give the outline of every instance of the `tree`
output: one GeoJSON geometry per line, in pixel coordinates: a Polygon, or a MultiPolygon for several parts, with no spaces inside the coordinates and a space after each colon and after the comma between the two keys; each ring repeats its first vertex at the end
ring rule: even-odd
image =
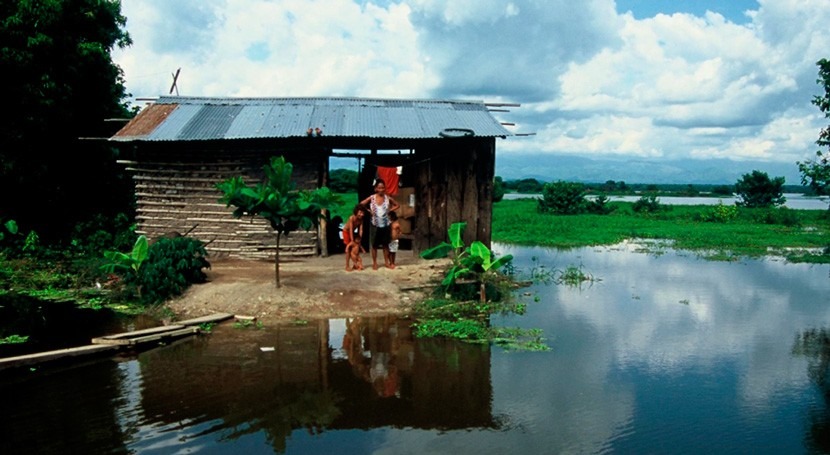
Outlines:
{"type": "Polygon", "coordinates": [[[339,168],[329,172],[329,187],[332,191],[340,193],[354,192],[358,192],[358,172],[353,170],[339,168]]]}
{"type": "MultiPolygon", "coordinates": [[[[818,195],[830,194],[830,152],[817,151],[815,159],[797,163],[802,177],[801,183],[808,186],[818,195]]],[[[815,96],[812,101],[824,114],[826,118],[830,119],[830,61],[822,59],[817,62],[819,69],[819,77],[816,82],[824,87],[824,95],[815,96]]],[[[816,142],[821,147],[830,147],[830,125],[822,129],[816,142]]]]}
{"type": "Polygon", "coordinates": [[[503,180],[501,176],[496,176],[494,180],[493,191],[493,202],[498,202],[502,200],[505,194],[505,185],[503,180]]]}
{"type": "Polygon", "coordinates": [[[574,182],[557,181],[543,185],[542,198],[538,199],[538,204],[537,209],[541,212],[550,212],[556,214],[578,214],[583,212],[585,208],[585,188],[583,184],[574,182]]]}
{"type": "Polygon", "coordinates": [[[751,208],[755,207],[760,208],[777,206],[785,203],[786,199],[783,195],[782,188],[785,182],[785,177],[776,177],[771,180],[767,173],[757,170],[753,170],[751,174],[745,174],[737,182],[735,186],[736,193],[741,200],[735,203],[738,205],[751,208]]]}
{"type": "Polygon", "coordinates": [[[527,178],[519,180],[516,184],[516,188],[517,192],[522,193],[537,193],[541,192],[543,187],[543,183],[534,178],[527,178]]]}
{"type": "Polygon", "coordinates": [[[132,43],[124,28],[127,20],[121,15],[120,2],[96,0],[26,0],[0,2],[0,73],[4,78],[4,105],[0,113],[0,206],[1,216],[13,218],[23,226],[41,229],[47,234],[65,235],[75,221],[114,205],[127,205],[132,196],[127,177],[119,178],[112,148],[102,141],[83,141],[78,138],[108,137],[118,125],[104,121],[109,118],[123,118],[129,116],[122,70],[111,60],[111,52],[116,46],[122,48],[132,43]]]}
{"type": "Polygon", "coordinates": [[[293,165],[280,156],[271,158],[270,162],[263,167],[266,179],[254,186],[248,186],[241,176],[233,177],[216,185],[223,194],[220,200],[228,206],[236,206],[233,215],[238,218],[244,216],[260,216],[269,222],[276,234],[275,271],[276,287],[280,287],[279,251],[281,235],[300,229],[307,229],[317,226],[324,210],[341,201],[338,196],[334,195],[329,188],[323,187],[312,191],[296,190],[291,178],[293,171],[293,165]]]}

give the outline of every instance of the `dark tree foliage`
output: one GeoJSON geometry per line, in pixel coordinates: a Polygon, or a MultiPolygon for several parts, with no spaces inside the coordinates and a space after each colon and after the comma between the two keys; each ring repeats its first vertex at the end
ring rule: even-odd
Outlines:
{"type": "Polygon", "coordinates": [[[358,172],[353,170],[339,168],[329,172],[329,183],[328,187],[334,192],[339,193],[358,192],[358,172]]]}
{"type": "Polygon", "coordinates": [[[132,197],[127,180],[115,163],[115,151],[103,141],[88,139],[108,137],[121,125],[104,120],[127,117],[129,113],[124,102],[126,96],[122,71],[111,59],[113,48],[127,46],[132,42],[124,29],[127,20],[121,15],[120,2],[104,0],[22,0],[0,2],[0,73],[4,78],[4,103],[0,119],[0,218],[15,218],[23,230],[36,230],[44,240],[65,240],[75,223],[98,213],[115,213],[129,209],[132,197]]]}
{"type": "Polygon", "coordinates": [[[542,197],[538,201],[537,209],[541,212],[563,215],[576,214],[582,213],[585,209],[585,187],[582,183],[559,181],[544,184],[542,192],[542,197]]]}
{"type": "Polygon", "coordinates": [[[762,208],[783,205],[786,201],[782,189],[785,182],[785,177],[776,177],[771,180],[767,173],[757,170],[753,170],[751,174],[745,174],[737,182],[735,186],[736,193],[740,199],[736,204],[740,206],[762,208]]]}
{"type": "Polygon", "coordinates": [[[150,246],[148,258],[142,265],[137,274],[133,275],[127,275],[127,284],[140,290],[140,298],[143,302],[151,304],[163,301],[171,297],[179,295],[192,284],[204,282],[207,277],[203,269],[211,267],[206,258],[207,254],[203,242],[197,239],[186,237],[175,238],[162,238],[150,246]]]}
{"type": "Polygon", "coordinates": [[[494,180],[493,191],[493,201],[498,202],[502,200],[505,194],[505,185],[503,180],[501,176],[496,176],[494,180]]]}

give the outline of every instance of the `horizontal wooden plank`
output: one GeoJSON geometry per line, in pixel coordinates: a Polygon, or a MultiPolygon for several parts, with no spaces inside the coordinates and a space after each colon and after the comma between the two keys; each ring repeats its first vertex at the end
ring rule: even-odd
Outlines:
{"type": "Polygon", "coordinates": [[[181,321],[177,321],[177,325],[197,325],[205,323],[218,322],[233,318],[234,315],[227,313],[216,313],[211,315],[190,319],[181,321]]]}
{"type": "Polygon", "coordinates": [[[111,340],[135,338],[141,336],[154,334],[167,331],[176,330],[184,328],[184,325],[178,325],[163,326],[152,328],[135,331],[133,331],[93,338],[92,341],[93,344],[98,344],[98,340],[111,340]]]}
{"type": "Polygon", "coordinates": [[[153,342],[166,339],[176,338],[197,333],[200,331],[199,327],[191,326],[177,326],[181,328],[173,330],[167,330],[147,335],[128,338],[97,338],[93,340],[94,344],[128,346],[135,346],[150,342],[153,342]]]}
{"type": "Polygon", "coordinates": [[[62,358],[104,353],[108,351],[117,351],[120,347],[113,345],[89,345],[85,346],[62,349],[0,359],[0,369],[30,365],[32,365],[62,358]]]}
{"type": "Polygon", "coordinates": [[[200,161],[198,162],[156,162],[142,161],[142,162],[130,160],[116,160],[117,164],[136,166],[154,166],[167,168],[174,167],[191,168],[196,167],[203,168],[201,167],[238,166],[243,166],[247,164],[243,161],[227,161],[205,162],[200,161]]]}

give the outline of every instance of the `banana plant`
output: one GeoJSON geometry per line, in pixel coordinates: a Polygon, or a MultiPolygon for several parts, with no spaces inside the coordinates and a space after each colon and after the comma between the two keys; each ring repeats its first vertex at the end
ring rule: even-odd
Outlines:
{"type": "Polygon", "coordinates": [[[511,262],[514,256],[510,255],[501,256],[494,261],[492,251],[482,242],[477,240],[471,243],[470,247],[465,247],[462,236],[466,226],[466,222],[458,222],[452,224],[448,229],[449,242],[443,242],[422,252],[419,256],[425,259],[435,259],[448,257],[452,253],[452,265],[442,281],[441,285],[448,288],[454,284],[459,279],[466,276],[472,276],[481,285],[481,297],[482,301],[486,300],[484,285],[488,274],[511,262]]]}
{"type": "Polygon", "coordinates": [[[104,256],[109,262],[101,266],[102,270],[107,273],[113,273],[117,270],[138,272],[143,262],[148,258],[149,252],[149,245],[146,236],[140,235],[137,239],[130,253],[125,253],[117,251],[108,251],[104,252],[104,256]]]}

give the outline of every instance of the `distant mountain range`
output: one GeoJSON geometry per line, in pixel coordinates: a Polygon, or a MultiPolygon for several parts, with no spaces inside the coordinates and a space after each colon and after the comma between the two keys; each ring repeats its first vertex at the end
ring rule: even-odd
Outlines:
{"type": "Polygon", "coordinates": [[[588,183],[597,183],[611,180],[629,183],[664,184],[733,184],[745,174],[758,170],[767,173],[771,178],[783,176],[787,185],[800,185],[800,176],[796,163],[748,161],[735,161],[724,159],[699,160],[595,159],[562,155],[536,154],[506,154],[497,152],[496,163],[496,175],[508,180],[531,178],[546,182],[559,180],[588,183]]]}
{"type": "MultiPolygon", "coordinates": [[[[635,184],[733,184],[745,174],[758,170],[767,173],[771,178],[783,176],[787,185],[800,185],[800,176],[796,163],[748,161],[735,161],[724,159],[697,160],[635,159],[594,159],[567,155],[541,154],[509,154],[497,151],[495,174],[506,180],[516,180],[526,178],[534,178],[545,183],[558,180],[587,183],[600,183],[612,180],[635,184]]],[[[353,158],[331,158],[331,169],[343,168],[357,170],[357,160],[353,158]]]]}

